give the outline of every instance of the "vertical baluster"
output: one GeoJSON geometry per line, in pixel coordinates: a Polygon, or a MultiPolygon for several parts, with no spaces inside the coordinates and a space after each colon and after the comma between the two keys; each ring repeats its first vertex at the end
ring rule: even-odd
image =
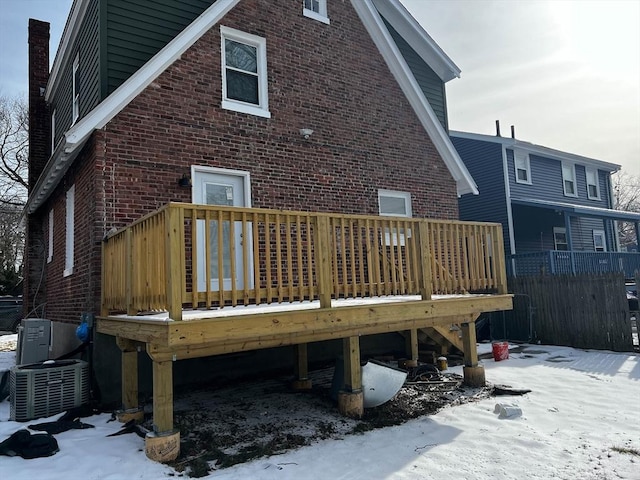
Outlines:
{"type": "Polygon", "coordinates": [[[228,211],[229,221],[229,237],[230,263],[231,285],[230,283],[231,291],[231,305],[235,307],[237,304],[237,282],[236,249],[235,219],[235,211],[228,211]]]}
{"type": "Polygon", "coordinates": [[[282,303],[283,299],[282,284],[283,284],[282,273],[281,231],[280,214],[275,214],[275,223],[276,245],[276,265],[277,287],[278,302],[282,303]]]}
{"type": "Polygon", "coordinates": [[[269,304],[273,302],[272,285],[271,257],[271,236],[270,215],[265,213],[265,254],[266,276],[267,302],[269,304]]]}
{"type": "Polygon", "coordinates": [[[373,228],[372,237],[373,243],[372,248],[375,285],[375,294],[379,296],[383,295],[384,281],[381,277],[381,263],[380,252],[382,237],[380,222],[376,219],[373,223],[373,228]]]}
{"type": "Polygon", "coordinates": [[[260,254],[259,231],[259,220],[258,213],[254,212],[252,216],[252,231],[253,241],[252,245],[253,251],[253,263],[254,285],[253,284],[254,292],[254,296],[256,304],[262,303],[260,273],[261,264],[260,263],[260,254]]]}
{"type": "Polygon", "coordinates": [[[296,227],[296,238],[297,272],[297,296],[299,300],[303,300],[304,296],[303,291],[304,284],[303,277],[303,254],[302,231],[302,226],[301,219],[300,215],[296,215],[295,223],[296,227]]]}
{"type": "Polygon", "coordinates": [[[291,302],[293,301],[294,291],[293,292],[294,284],[293,279],[292,256],[292,245],[291,232],[292,224],[291,222],[292,216],[287,214],[284,218],[285,218],[286,245],[287,267],[288,295],[288,301],[291,302]]]}

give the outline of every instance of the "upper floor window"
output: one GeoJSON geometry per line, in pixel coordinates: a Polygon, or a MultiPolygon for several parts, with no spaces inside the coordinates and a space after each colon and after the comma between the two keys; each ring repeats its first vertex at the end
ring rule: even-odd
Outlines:
{"type": "Polygon", "coordinates": [[[54,109],[51,116],[51,152],[52,156],[55,149],[55,145],[56,125],[56,110],[54,109]]]}
{"type": "Polygon", "coordinates": [[[50,209],[48,216],[48,246],[47,263],[50,263],[53,259],[54,225],[54,209],[50,209]]]}
{"type": "Polygon", "coordinates": [[[66,229],[65,234],[65,266],[63,276],[68,276],[73,273],[74,261],[74,238],[75,218],[74,220],[75,212],[75,184],[66,191],[66,212],[65,225],[66,229]]]}
{"type": "Polygon", "coordinates": [[[268,107],[268,94],[266,48],[266,40],[260,37],[222,26],[221,25],[222,49],[223,98],[222,103],[222,108],[269,118],[271,117],[268,107]]]}
{"type": "Polygon", "coordinates": [[[563,188],[564,194],[566,196],[578,197],[576,186],[575,166],[572,164],[563,163],[562,166],[563,188]]]}
{"type": "Polygon", "coordinates": [[[327,14],[327,0],[304,0],[303,7],[303,16],[311,18],[327,24],[331,24],[327,14]]]}
{"type": "Polygon", "coordinates": [[[515,177],[517,183],[531,184],[531,176],[529,154],[522,152],[514,152],[515,177]]]}
{"type": "Polygon", "coordinates": [[[589,199],[600,200],[600,195],[598,177],[598,170],[591,168],[587,168],[586,173],[587,195],[589,199]]]}
{"type": "Polygon", "coordinates": [[[73,63],[72,74],[72,124],[75,123],[79,116],[79,54],[77,54],[73,63]]]}

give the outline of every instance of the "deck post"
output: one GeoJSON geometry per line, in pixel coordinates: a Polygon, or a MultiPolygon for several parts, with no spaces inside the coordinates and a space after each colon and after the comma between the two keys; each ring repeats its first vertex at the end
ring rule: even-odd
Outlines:
{"type": "Polygon", "coordinates": [[[292,384],[293,390],[308,390],[312,388],[312,383],[308,376],[308,360],[307,343],[294,345],[295,355],[294,373],[295,377],[292,384]]]}
{"type": "Polygon", "coordinates": [[[116,337],[116,342],[121,351],[121,382],[122,410],[117,413],[117,417],[120,422],[125,423],[131,420],[138,422],[142,422],[144,418],[144,412],[139,405],[138,395],[139,391],[138,374],[138,342],[133,341],[122,337],[116,337]]]}
{"type": "Polygon", "coordinates": [[[166,220],[166,244],[165,248],[166,262],[166,290],[167,308],[170,319],[178,321],[182,320],[182,291],[183,273],[184,269],[182,268],[184,239],[182,210],[171,205],[165,210],[166,220]]]}
{"type": "Polygon", "coordinates": [[[338,406],[340,413],[348,417],[355,418],[361,418],[364,412],[364,398],[362,388],[362,375],[360,361],[360,348],[358,336],[352,336],[343,339],[344,377],[344,384],[342,389],[338,395],[338,406]]]}
{"type": "Polygon", "coordinates": [[[316,225],[314,231],[315,263],[318,293],[320,304],[320,308],[331,308],[332,285],[331,264],[331,245],[330,224],[328,216],[318,215],[316,218],[316,225]]]}
{"type": "Polygon", "coordinates": [[[420,221],[418,225],[418,241],[419,263],[420,272],[419,277],[419,287],[421,296],[423,300],[430,300],[433,287],[432,284],[431,259],[431,248],[429,242],[429,228],[426,221],[420,221]]]}
{"type": "Polygon", "coordinates": [[[499,225],[495,227],[492,237],[493,242],[494,264],[496,284],[498,294],[508,294],[508,288],[506,274],[506,270],[504,246],[502,227],[503,226],[499,225]]]}
{"type": "Polygon", "coordinates": [[[145,439],[145,450],[147,457],[153,460],[165,462],[176,459],[180,452],[180,431],[173,429],[173,376],[172,361],[159,361],[153,360],[152,366],[153,380],[153,431],[148,433],[145,439]]]}
{"type": "Polygon", "coordinates": [[[476,387],[484,386],[486,382],[484,368],[483,366],[479,365],[478,360],[475,325],[475,321],[461,324],[462,332],[462,339],[464,350],[464,365],[463,370],[464,384],[469,386],[476,387]]]}
{"type": "Polygon", "coordinates": [[[406,367],[417,367],[418,363],[419,355],[418,329],[411,329],[406,332],[405,338],[406,340],[406,351],[408,359],[406,363],[406,367]]]}

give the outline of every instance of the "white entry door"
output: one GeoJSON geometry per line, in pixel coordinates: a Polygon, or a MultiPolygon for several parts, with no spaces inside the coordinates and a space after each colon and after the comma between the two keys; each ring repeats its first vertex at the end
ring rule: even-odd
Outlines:
{"type": "MultiPolygon", "coordinates": [[[[223,221],[221,226],[218,221],[209,221],[210,261],[209,270],[210,278],[210,289],[216,291],[220,289],[219,280],[219,263],[222,262],[223,278],[223,290],[232,289],[231,242],[234,242],[235,258],[235,285],[238,290],[244,288],[243,273],[244,269],[242,252],[243,244],[241,222],[234,222],[234,239],[231,238],[230,221],[223,221]],[[218,244],[218,228],[223,230],[223,242],[221,249],[218,244]]],[[[194,167],[192,176],[193,182],[193,204],[219,205],[243,207],[250,201],[247,195],[248,185],[248,175],[241,172],[237,174],[227,173],[222,170],[194,167]]],[[[206,237],[204,220],[198,220],[196,225],[197,233],[197,259],[198,291],[206,291],[206,258],[204,246],[206,237]]],[[[252,278],[251,265],[249,265],[249,278],[252,278]]],[[[248,257],[251,258],[250,250],[248,257]]]]}

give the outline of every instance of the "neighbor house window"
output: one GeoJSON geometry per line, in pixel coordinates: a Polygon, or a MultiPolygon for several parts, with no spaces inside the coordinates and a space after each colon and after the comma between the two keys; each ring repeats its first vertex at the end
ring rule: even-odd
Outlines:
{"type": "Polygon", "coordinates": [[[268,107],[268,92],[266,50],[266,39],[222,26],[221,30],[222,44],[222,61],[223,93],[222,108],[269,118],[271,117],[268,107]]]}
{"type": "Polygon", "coordinates": [[[51,152],[52,156],[55,149],[55,145],[56,125],[56,110],[54,109],[51,116],[51,152]]]}
{"type": "Polygon", "coordinates": [[[50,209],[48,216],[48,248],[47,263],[51,262],[53,258],[53,253],[54,231],[54,209],[50,209]]]}
{"type": "Polygon", "coordinates": [[[562,227],[554,227],[553,230],[554,242],[554,246],[555,250],[568,251],[568,243],[567,239],[566,228],[562,227]]]}
{"type": "Polygon", "coordinates": [[[79,116],[79,58],[79,54],[77,54],[73,63],[72,74],[72,124],[75,123],[79,116]]]}
{"type": "MultiPolygon", "coordinates": [[[[378,190],[379,213],[381,216],[412,217],[411,200],[411,196],[409,192],[385,190],[378,190]]],[[[405,232],[405,228],[385,227],[384,232],[384,246],[405,246],[405,237],[411,238],[411,230],[409,229],[405,232]]]]}
{"type": "Polygon", "coordinates": [[[586,172],[587,194],[589,199],[600,200],[599,184],[598,179],[598,174],[596,169],[588,168],[587,167],[586,172]]]}
{"type": "Polygon", "coordinates": [[[327,24],[331,24],[330,23],[327,13],[327,0],[303,0],[303,16],[311,18],[327,24]]]}
{"type": "Polygon", "coordinates": [[[514,152],[515,177],[517,183],[531,184],[531,177],[529,155],[523,152],[514,152]]]}
{"type": "Polygon", "coordinates": [[[562,166],[563,188],[564,194],[566,196],[570,196],[577,197],[575,167],[573,164],[569,164],[563,163],[562,166]]]}
{"type": "Polygon", "coordinates": [[[65,237],[65,268],[63,274],[64,276],[68,276],[73,273],[74,261],[74,218],[75,203],[74,199],[75,195],[75,185],[67,189],[66,198],[66,220],[65,224],[66,228],[65,237]]]}
{"type": "Polygon", "coordinates": [[[599,252],[606,252],[606,241],[605,232],[602,230],[593,230],[594,251],[599,252]]]}

